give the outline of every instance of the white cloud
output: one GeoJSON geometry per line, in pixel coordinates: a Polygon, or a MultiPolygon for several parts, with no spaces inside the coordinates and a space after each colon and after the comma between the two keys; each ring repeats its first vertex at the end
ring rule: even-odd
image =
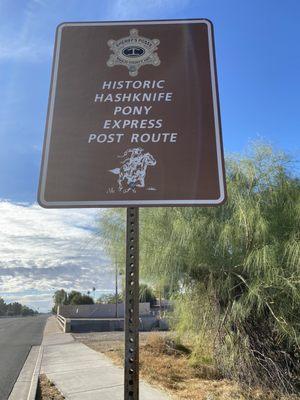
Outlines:
{"type": "Polygon", "coordinates": [[[32,298],[32,293],[39,296],[43,294],[45,303],[50,301],[54,290],[64,288],[69,290],[74,289],[85,291],[89,290],[94,286],[100,291],[113,290],[113,272],[101,246],[101,238],[96,235],[97,229],[97,216],[98,210],[84,209],[44,210],[36,204],[32,205],[0,201],[0,214],[1,218],[0,233],[0,295],[7,299],[12,298],[19,301],[25,298],[27,304],[42,301],[37,297],[32,298]]]}
{"type": "Polygon", "coordinates": [[[111,13],[115,20],[124,19],[131,19],[138,18],[142,19],[159,18],[163,18],[162,13],[170,12],[171,13],[177,12],[181,10],[187,6],[190,0],[145,0],[142,2],[138,0],[116,0],[111,4],[113,4],[111,13]]]}

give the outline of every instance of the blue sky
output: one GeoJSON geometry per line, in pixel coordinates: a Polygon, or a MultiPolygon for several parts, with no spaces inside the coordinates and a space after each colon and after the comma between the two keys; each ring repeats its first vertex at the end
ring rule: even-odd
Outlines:
{"type": "Polygon", "coordinates": [[[299,35],[300,3],[296,0],[279,1],[211,0],[148,0],[144,1],[130,0],[68,0],[0,0],[0,87],[1,93],[0,116],[0,197],[18,201],[35,201],[48,96],[52,53],[55,28],[61,21],[185,18],[207,17],[214,22],[224,143],[226,152],[243,150],[250,139],[261,136],[278,146],[294,153],[299,149],[299,113],[300,71],[299,35]]]}
{"type": "MultiPolygon", "coordinates": [[[[56,26],[64,21],[115,20],[192,18],[208,18],[214,23],[224,145],[226,152],[242,152],[250,140],[261,137],[271,142],[277,147],[291,152],[294,157],[299,156],[300,141],[299,132],[299,120],[300,64],[299,41],[300,1],[294,0],[277,1],[271,0],[149,0],[67,0],[0,0],[0,199],[7,199],[2,205],[2,214],[18,233],[18,222],[13,216],[24,209],[29,221],[43,219],[46,224],[48,212],[36,209],[35,203],[49,88],[52,53],[56,26]]],[[[4,270],[14,263],[14,268],[29,267],[28,261],[8,258],[4,270]]],[[[58,211],[50,218],[52,226],[60,226],[65,211],[58,211]]],[[[32,296],[38,290],[28,283],[21,296],[32,296]]],[[[7,296],[16,299],[14,286],[5,288],[7,296]]],[[[49,290],[56,283],[52,282],[38,293],[46,297],[49,290]]],[[[74,218],[73,229],[80,211],[69,211],[69,218],[74,218]]],[[[14,272],[20,282],[25,278],[21,269],[14,272]]],[[[81,210],[80,215],[85,218],[97,212],[81,210]]],[[[36,235],[30,232],[32,243],[36,242],[36,235]]],[[[66,231],[71,225],[64,220],[66,231]]],[[[86,229],[82,229],[82,236],[84,241],[86,229]]],[[[72,282],[68,281],[68,287],[72,287],[72,282]]],[[[56,264],[61,265],[62,259],[56,264]]],[[[41,264],[34,267],[42,268],[41,264]]],[[[8,234],[3,230],[2,235],[8,234]]]]}

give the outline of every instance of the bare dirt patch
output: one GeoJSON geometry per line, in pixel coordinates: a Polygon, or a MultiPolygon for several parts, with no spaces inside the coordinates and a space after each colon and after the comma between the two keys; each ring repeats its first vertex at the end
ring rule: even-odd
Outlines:
{"type": "MultiPolygon", "coordinates": [[[[189,360],[189,348],[178,344],[171,336],[159,333],[148,333],[140,336],[140,374],[143,379],[149,383],[166,391],[176,399],[183,400],[300,400],[299,396],[290,396],[286,397],[260,390],[242,388],[236,383],[222,378],[214,366],[207,364],[192,366],[189,360]]],[[[108,335],[107,340],[101,340],[101,336],[96,337],[84,338],[80,341],[95,350],[106,354],[116,365],[123,366],[124,348],[124,342],[120,337],[108,335]]]]}
{"type": "Polygon", "coordinates": [[[38,389],[37,393],[36,400],[64,400],[65,398],[59,391],[55,386],[54,383],[49,380],[45,374],[41,375],[40,374],[39,381],[38,389]]]}

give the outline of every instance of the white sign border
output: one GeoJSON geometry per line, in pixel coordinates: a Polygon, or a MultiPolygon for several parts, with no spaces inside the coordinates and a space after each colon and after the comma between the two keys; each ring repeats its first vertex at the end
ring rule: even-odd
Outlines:
{"type": "Polygon", "coordinates": [[[47,127],[43,155],[38,197],[38,203],[45,208],[62,208],[103,207],[156,206],[195,206],[199,205],[206,206],[220,205],[226,200],[224,176],[221,140],[220,115],[217,89],[216,68],[212,29],[213,29],[211,21],[204,19],[189,19],[187,20],[170,20],[140,21],[102,22],[68,22],[60,24],[57,28],[57,34],[52,75],[52,85],[50,94],[48,115],[47,118],[47,127]],[[194,24],[201,23],[207,25],[208,33],[210,64],[215,128],[215,132],[220,196],[218,199],[204,200],[131,200],[93,201],[60,201],[50,202],[45,199],[45,194],[47,173],[53,118],[59,60],[62,31],[65,27],[80,26],[135,25],[175,24],[194,24]]]}

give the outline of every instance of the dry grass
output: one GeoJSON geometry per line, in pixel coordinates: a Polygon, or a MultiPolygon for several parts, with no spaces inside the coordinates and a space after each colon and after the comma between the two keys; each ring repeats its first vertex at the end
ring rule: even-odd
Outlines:
{"type": "Polygon", "coordinates": [[[64,400],[65,398],[58,390],[53,383],[48,379],[46,375],[42,374],[44,375],[40,375],[39,379],[39,383],[38,390],[36,398],[38,400],[64,400]]]}
{"type": "MultiPolygon", "coordinates": [[[[165,390],[175,398],[182,400],[293,400],[300,399],[299,397],[284,397],[271,393],[264,392],[260,390],[247,390],[242,388],[234,382],[222,379],[216,369],[211,365],[207,364],[192,366],[189,360],[189,349],[176,343],[172,338],[163,336],[159,333],[151,333],[140,345],[140,375],[146,381],[165,390]]],[[[93,349],[106,354],[117,365],[122,366],[123,362],[124,346],[122,341],[107,342],[95,341],[84,341],[84,343],[93,349]]]]}

